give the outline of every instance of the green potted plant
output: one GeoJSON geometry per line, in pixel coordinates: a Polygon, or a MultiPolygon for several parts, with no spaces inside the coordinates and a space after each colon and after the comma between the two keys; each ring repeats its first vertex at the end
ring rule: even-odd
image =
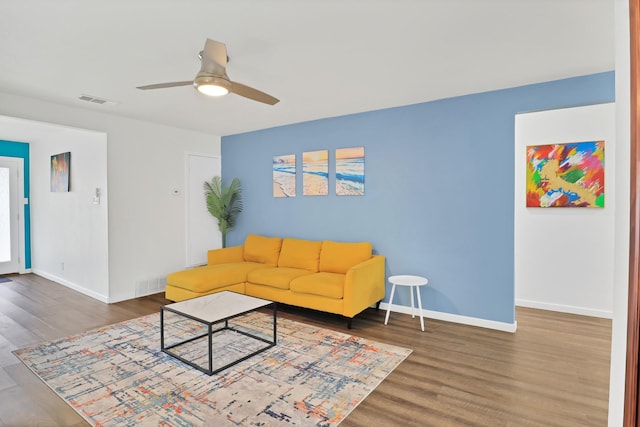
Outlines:
{"type": "Polygon", "coordinates": [[[219,229],[222,235],[222,248],[226,247],[226,235],[235,225],[236,216],[242,211],[241,186],[238,178],[234,178],[228,187],[225,186],[224,182],[220,176],[214,176],[210,182],[204,182],[204,188],[207,208],[211,215],[218,220],[219,229]]]}

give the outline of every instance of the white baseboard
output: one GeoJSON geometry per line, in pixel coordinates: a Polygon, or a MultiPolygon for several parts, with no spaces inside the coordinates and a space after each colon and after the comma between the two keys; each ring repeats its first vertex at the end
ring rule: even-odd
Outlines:
{"type": "Polygon", "coordinates": [[[110,296],[107,301],[109,304],[116,303],[128,300],[131,300],[136,298],[136,296],[133,296],[127,293],[128,294],[125,294],[110,296]]]}
{"type": "Polygon", "coordinates": [[[515,299],[516,306],[520,306],[525,307],[566,313],[610,319],[613,319],[613,312],[604,310],[574,306],[549,303],[519,299],[515,299]]]}
{"type": "Polygon", "coordinates": [[[108,296],[103,295],[96,292],[92,290],[85,288],[67,280],[38,269],[33,269],[33,273],[35,274],[62,285],[88,296],[105,303],[110,303],[108,296]]]}
{"type": "MultiPolygon", "coordinates": [[[[465,316],[441,312],[429,310],[423,310],[423,316],[427,318],[474,326],[490,329],[513,333],[515,333],[517,329],[517,320],[512,323],[501,322],[465,316]]],[[[411,307],[397,305],[393,304],[391,311],[411,315],[411,307]]],[[[380,308],[386,311],[389,307],[388,303],[381,303],[380,308]]],[[[418,309],[416,307],[416,314],[418,309]]]]}
{"type": "Polygon", "coordinates": [[[109,299],[108,303],[115,303],[134,299],[165,292],[164,288],[158,289],[146,291],[136,295],[124,294],[112,296],[109,299]]]}

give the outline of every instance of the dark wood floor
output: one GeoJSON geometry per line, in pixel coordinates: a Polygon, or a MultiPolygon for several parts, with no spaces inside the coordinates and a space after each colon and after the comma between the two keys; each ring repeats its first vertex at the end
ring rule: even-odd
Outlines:
{"type": "MultiPolygon", "coordinates": [[[[420,332],[419,319],[393,312],[388,326],[384,325],[384,312],[369,309],[356,318],[350,331],[341,317],[286,306],[280,316],[396,345],[412,348],[413,352],[396,370],[341,423],[341,427],[400,426],[607,426],[607,414],[611,324],[609,320],[521,308],[517,310],[518,331],[514,334],[426,319],[424,332],[420,332]]],[[[11,277],[12,282],[0,283],[0,426],[86,426],[86,422],[12,355],[14,349],[159,311],[159,307],[167,302],[160,294],[109,305],[97,301],[40,277],[30,274],[11,277]]]]}

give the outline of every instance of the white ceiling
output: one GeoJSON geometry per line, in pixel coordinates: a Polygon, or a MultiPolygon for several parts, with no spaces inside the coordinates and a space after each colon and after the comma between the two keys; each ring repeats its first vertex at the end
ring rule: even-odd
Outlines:
{"type": "Polygon", "coordinates": [[[292,123],[373,110],[587,74],[614,70],[614,0],[231,0],[227,1],[129,0],[0,0],[0,91],[220,135],[227,135],[292,123]],[[188,86],[148,91],[137,90],[135,86],[193,79],[199,68],[198,52],[203,48],[206,37],[226,43],[230,60],[227,70],[230,78],[268,93],[282,100],[272,107],[234,95],[217,98],[204,97],[188,86]],[[98,105],[78,100],[82,93],[118,102],[114,105],[98,105]]]}

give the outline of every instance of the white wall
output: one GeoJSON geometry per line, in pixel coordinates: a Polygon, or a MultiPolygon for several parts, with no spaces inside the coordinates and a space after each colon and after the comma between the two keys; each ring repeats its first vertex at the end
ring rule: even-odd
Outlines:
{"type": "Polygon", "coordinates": [[[30,168],[30,194],[32,271],[75,289],[100,300],[108,301],[108,207],[106,162],[107,136],[103,133],[4,116],[0,116],[0,139],[29,142],[30,168]],[[50,155],[71,151],[70,185],[71,191],[67,193],[50,193],[50,155]],[[101,188],[103,195],[100,206],[91,203],[96,188],[101,188]]]}
{"type": "MultiPolygon", "coordinates": [[[[0,93],[0,115],[16,117],[97,131],[107,134],[108,238],[108,263],[108,301],[112,302],[135,297],[137,284],[163,280],[168,273],[184,268],[186,256],[184,190],[185,165],[184,153],[188,151],[220,155],[220,137],[125,118],[110,114],[63,106],[23,97],[0,93]],[[178,196],[172,195],[172,189],[181,189],[178,196]]],[[[83,261],[66,259],[65,270],[69,274],[67,266],[79,264],[83,261]]],[[[37,215],[38,201],[32,196],[32,215],[37,215]]],[[[29,142],[28,138],[16,137],[7,139],[29,142]]],[[[42,257],[56,257],[53,253],[41,253],[42,257]]],[[[41,267],[33,261],[34,271],[41,267]]],[[[42,249],[33,245],[34,253],[42,249]]],[[[37,232],[37,225],[33,224],[33,233],[37,232]]],[[[77,164],[72,156],[72,168],[77,164]]],[[[46,272],[54,275],[58,271],[46,272]]],[[[45,215],[50,213],[46,208],[45,215]]],[[[87,287],[91,285],[77,284],[87,287]]]]}
{"type": "Polygon", "coordinates": [[[110,194],[109,227],[109,242],[111,300],[119,300],[133,297],[136,283],[143,280],[165,279],[167,274],[184,268],[186,257],[184,180],[185,176],[185,150],[220,155],[220,137],[140,122],[128,122],[110,125],[108,132],[108,170],[110,194]],[[172,195],[172,189],[181,189],[178,196],[172,195]]]}
{"type": "Polygon", "coordinates": [[[628,302],[629,255],[630,193],[630,47],[629,20],[629,2],[625,0],[615,0],[615,9],[616,105],[616,152],[618,160],[616,167],[616,197],[615,260],[613,303],[612,341],[609,400],[609,427],[617,427],[623,425],[626,354],[626,345],[628,302]]]}
{"type": "Polygon", "coordinates": [[[204,194],[204,182],[210,182],[214,176],[221,176],[221,160],[219,156],[209,156],[198,153],[186,153],[185,163],[186,171],[185,181],[187,185],[185,193],[186,209],[186,232],[188,243],[186,249],[186,267],[193,267],[207,264],[207,250],[222,248],[222,235],[219,229],[218,222],[208,211],[204,194]]]}
{"type": "Polygon", "coordinates": [[[520,114],[516,115],[515,158],[515,281],[516,305],[602,317],[611,318],[613,314],[614,244],[616,189],[616,173],[615,104],[604,104],[520,114]],[[526,146],[559,143],[592,141],[605,140],[605,208],[527,208],[525,195],[526,157],[526,146]]]}
{"type": "Polygon", "coordinates": [[[30,175],[32,271],[52,279],[104,301],[108,299],[109,292],[108,257],[108,199],[106,154],[107,150],[107,135],[101,132],[94,132],[66,127],[30,123],[34,126],[46,126],[46,137],[30,139],[30,175]],[[70,193],[50,192],[50,155],[71,151],[70,176],[70,193]],[[100,205],[92,204],[96,188],[100,188],[102,195],[100,205]]]}

